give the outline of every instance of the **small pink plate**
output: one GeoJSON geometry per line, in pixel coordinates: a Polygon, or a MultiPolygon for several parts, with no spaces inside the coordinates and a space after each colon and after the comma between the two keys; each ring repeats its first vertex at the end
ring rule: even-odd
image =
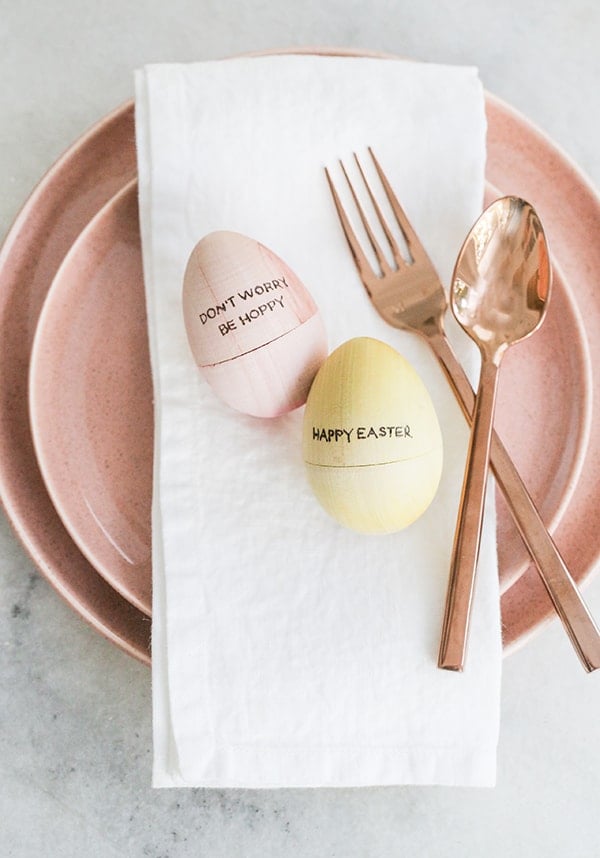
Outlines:
{"type": "Polygon", "coordinates": [[[137,202],[137,184],[134,180],[113,198],[81,233],[57,272],[39,320],[32,350],[30,370],[30,412],[32,433],[38,461],[50,495],[61,518],[79,549],[115,589],[148,616],[151,611],[151,538],[150,515],[152,476],[153,410],[137,202]]]}

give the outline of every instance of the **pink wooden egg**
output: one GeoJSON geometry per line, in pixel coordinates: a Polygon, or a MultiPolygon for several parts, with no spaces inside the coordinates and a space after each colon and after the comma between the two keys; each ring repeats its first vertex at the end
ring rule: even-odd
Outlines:
{"type": "Polygon", "coordinates": [[[183,289],[183,314],[191,350],[203,376],[221,399],[238,411],[260,417],[273,417],[297,408],[305,402],[314,376],[327,355],[326,333],[321,316],[310,294],[298,278],[279,257],[259,242],[236,232],[216,231],[202,238],[191,253],[185,273],[183,289]]]}

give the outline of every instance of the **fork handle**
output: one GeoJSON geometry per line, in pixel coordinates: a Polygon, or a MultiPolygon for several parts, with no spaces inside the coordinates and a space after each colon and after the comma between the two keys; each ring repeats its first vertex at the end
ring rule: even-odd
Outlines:
{"type": "MultiPolygon", "coordinates": [[[[546,589],[572,643],[585,669],[589,672],[600,668],[600,633],[558,549],[546,528],[535,505],[509,455],[495,430],[492,436],[490,460],[498,485],[503,493],[518,529],[534,561],[546,589]]],[[[467,419],[471,424],[475,400],[473,389],[445,334],[442,330],[428,335],[428,340],[448,379],[467,419]]]]}

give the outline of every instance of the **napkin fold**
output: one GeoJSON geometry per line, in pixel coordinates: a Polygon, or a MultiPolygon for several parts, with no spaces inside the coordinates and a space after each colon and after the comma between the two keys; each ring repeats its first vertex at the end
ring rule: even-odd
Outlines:
{"type": "MultiPolygon", "coordinates": [[[[366,58],[311,56],[267,56],[192,64],[148,66],[136,73],[136,117],[141,231],[155,401],[153,529],[153,703],[154,786],[277,787],[413,784],[494,785],[499,721],[501,646],[493,493],[490,489],[480,556],[467,666],[463,675],[438,670],[436,664],[452,543],[468,438],[468,429],[435,359],[418,337],[390,328],[377,316],[360,284],[327,188],[322,166],[329,165],[339,180],[337,161],[372,146],[443,280],[448,284],[458,249],[482,206],[486,128],[482,88],[475,69],[366,58]],[[405,531],[375,538],[356,534],[330,520],[312,495],[303,470],[301,450],[302,409],[268,422],[238,414],[219,402],[196,369],[186,338],[181,305],[182,280],[189,253],[201,236],[217,228],[239,231],[266,244],[292,268],[311,292],[324,315],[331,349],[353,336],[372,336],[392,344],[416,367],[433,397],[443,432],[446,463],[438,495],[425,515],[405,531]]],[[[448,331],[463,364],[475,378],[479,362],[465,335],[448,319],[448,331]]]]}

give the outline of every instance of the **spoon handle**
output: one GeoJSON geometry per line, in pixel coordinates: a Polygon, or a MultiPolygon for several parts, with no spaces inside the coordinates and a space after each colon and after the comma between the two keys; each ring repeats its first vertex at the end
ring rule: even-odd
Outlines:
{"type": "Polygon", "coordinates": [[[441,669],[462,671],[464,665],[472,601],[482,525],[489,462],[498,374],[498,366],[493,360],[483,357],[478,392],[475,400],[472,427],[454,540],[438,664],[441,669]]]}
{"type": "MultiPolygon", "coordinates": [[[[544,523],[518,472],[498,435],[492,432],[491,466],[521,535],[535,563],[543,583],[578,655],[585,669],[589,672],[600,668],[600,633],[577,586],[544,523]]],[[[469,423],[474,407],[474,392],[464,371],[443,331],[433,329],[426,337],[450,383],[469,423]]]]}

